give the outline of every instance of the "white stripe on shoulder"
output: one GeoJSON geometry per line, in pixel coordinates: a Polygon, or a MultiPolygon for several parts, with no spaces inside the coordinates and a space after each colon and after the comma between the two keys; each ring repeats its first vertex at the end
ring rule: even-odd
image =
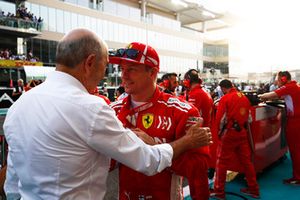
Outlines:
{"type": "Polygon", "coordinates": [[[161,103],[168,107],[173,107],[177,109],[187,113],[188,111],[188,109],[184,108],[181,107],[176,104],[168,104],[164,101],[158,101],[156,102],[161,103]]]}
{"type": "Polygon", "coordinates": [[[190,109],[192,108],[191,105],[190,105],[187,103],[182,101],[177,98],[174,98],[170,97],[167,102],[169,104],[177,104],[181,107],[183,108],[190,109]]]}
{"type": "Polygon", "coordinates": [[[110,107],[113,108],[122,107],[123,103],[123,99],[116,101],[109,104],[110,107]]]}

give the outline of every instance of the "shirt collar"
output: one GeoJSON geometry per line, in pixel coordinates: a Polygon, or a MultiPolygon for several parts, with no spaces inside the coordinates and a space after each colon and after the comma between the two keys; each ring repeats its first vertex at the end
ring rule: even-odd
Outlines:
{"type": "Polygon", "coordinates": [[[193,91],[197,89],[201,89],[203,87],[199,84],[196,85],[190,90],[193,91]]]}
{"type": "Polygon", "coordinates": [[[237,92],[236,87],[235,89],[234,87],[230,89],[228,93],[237,92]]]}
{"type": "Polygon", "coordinates": [[[84,87],[80,81],[71,75],[67,73],[60,71],[53,71],[47,76],[46,81],[53,82],[58,82],[62,84],[63,84],[67,85],[65,86],[72,85],[78,88],[83,91],[88,93],[87,89],[84,87]]]}
{"type": "MultiPolygon", "coordinates": [[[[159,97],[162,92],[162,90],[161,92],[158,86],[157,85],[154,93],[154,94],[150,100],[148,102],[150,103],[151,102],[153,103],[157,101],[159,97]]],[[[123,101],[126,108],[129,109],[131,108],[131,95],[128,95],[123,101]]]]}
{"type": "Polygon", "coordinates": [[[291,81],[286,84],[296,84],[298,83],[294,80],[291,80],[291,81]]]}

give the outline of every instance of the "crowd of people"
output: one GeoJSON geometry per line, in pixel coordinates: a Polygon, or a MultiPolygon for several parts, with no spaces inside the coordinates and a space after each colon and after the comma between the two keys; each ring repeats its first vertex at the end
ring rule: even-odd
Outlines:
{"type": "MultiPolygon", "coordinates": [[[[186,72],[182,81],[183,93],[178,93],[179,81],[176,73],[168,73],[163,76],[161,82],[156,83],[160,68],[159,55],[150,45],[134,42],[123,48],[109,54],[105,42],[92,32],[85,29],[75,29],[67,34],[57,45],[56,71],[49,75],[43,84],[23,94],[9,109],[4,125],[5,136],[9,146],[7,172],[5,191],[7,196],[17,196],[27,199],[103,199],[106,189],[106,180],[109,169],[118,168],[119,174],[119,200],[138,199],[183,199],[182,184],[183,176],[188,180],[192,200],[225,199],[225,179],[229,163],[233,162],[231,154],[236,154],[238,160],[245,169],[247,186],[239,191],[254,198],[260,198],[260,191],[251,157],[251,151],[247,135],[247,126],[250,122],[249,117],[250,102],[243,93],[238,90],[230,80],[223,79],[214,92],[222,94],[216,112],[211,94],[204,89],[199,73],[195,68],[186,72]],[[109,103],[99,92],[96,86],[104,76],[107,62],[120,65],[122,85],[118,90],[116,102],[109,103]],[[213,190],[208,189],[208,170],[212,167],[216,169],[216,175],[213,190]],[[26,114],[25,120],[22,115],[26,114]]],[[[287,137],[293,164],[293,176],[289,179],[284,180],[284,184],[300,185],[299,136],[294,128],[300,124],[300,106],[295,102],[300,101],[300,88],[287,72],[278,72],[278,89],[260,96],[261,100],[284,97],[289,101],[288,114],[287,137]]]]}
{"type": "Polygon", "coordinates": [[[35,16],[34,14],[29,11],[28,10],[26,7],[20,6],[22,7],[18,7],[16,13],[16,17],[20,17],[20,18],[25,20],[29,20],[36,23],[42,23],[43,21],[44,20],[40,17],[35,16]]]}
{"type": "MultiPolygon", "coordinates": [[[[162,77],[157,79],[157,83],[160,87],[165,88],[170,88],[172,94],[176,95],[177,96],[182,97],[185,95],[187,87],[186,87],[184,82],[185,78],[180,80],[180,73],[178,76],[177,74],[173,72],[174,73],[167,73],[162,76],[162,77]]],[[[238,90],[240,91],[247,92],[254,92],[258,94],[262,94],[267,92],[272,91],[278,88],[277,80],[272,80],[274,81],[263,83],[261,83],[261,82],[257,84],[253,83],[239,82],[233,82],[234,87],[238,90]]],[[[214,101],[219,99],[224,95],[221,89],[220,90],[219,82],[214,82],[217,81],[211,82],[207,81],[207,79],[205,83],[201,78],[201,85],[206,92],[208,92],[214,101]]],[[[169,89],[168,89],[164,92],[170,93],[169,89]]],[[[191,71],[195,70],[197,71],[198,70],[194,69],[191,71]]],[[[200,77],[200,72],[198,76],[200,77]]],[[[271,76],[270,79],[272,79],[271,76]]]]}
{"type": "Polygon", "coordinates": [[[38,62],[39,60],[39,58],[33,55],[32,51],[30,49],[27,54],[28,55],[22,54],[17,54],[17,55],[13,53],[11,49],[5,48],[4,49],[0,49],[0,60],[20,60],[34,62],[38,62]]]}
{"type": "Polygon", "coordinates": [[[36,28],[37,30],[41,30],[43,19],[40,17],[35,16],[35,15],[28,10],[25,6],[21,6],[17,8],[16,13],[16,14],[10,12],[6,13],[3,11],[0,12],[0,25],[7,25],[16,27],[29,28],[36,28]],[[17,20],[20,19],[24,21],[25,22],[30,22],[31,24],[21,24],[13,22],[14,20],[17,20]],[[7,19],[8,19],[8,21],[4,20],[7,19]],[[13,21],[9,21],[9,20],[13,20],[13,21]],[[33,26],[31,26],[32,23],[33,26]]]}

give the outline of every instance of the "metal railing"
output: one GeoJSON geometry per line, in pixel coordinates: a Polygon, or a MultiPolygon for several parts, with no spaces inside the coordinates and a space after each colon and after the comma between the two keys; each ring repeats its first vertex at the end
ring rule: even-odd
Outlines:
{"type": "Polygon", "coordinates": [[[14,18],[2,16],[0,18],[0,25],[5,26],[16,28],[29,29],[33,29],[41,32],[43,28],[43,23],[41,22],[34,22],[30,20],[26,20],[19,18],[14,18]]]}

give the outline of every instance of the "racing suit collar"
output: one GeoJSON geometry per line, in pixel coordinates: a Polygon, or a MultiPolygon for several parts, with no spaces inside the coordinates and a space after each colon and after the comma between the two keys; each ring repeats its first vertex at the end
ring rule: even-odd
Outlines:
{"type": "MultiPolygon", "coordinates": [[[[161,92],[158,87],[157,85],[154,93],[152,97],[147,103],[156,102],[158,99],[161,93],[161,92]]],[[[128,95],[125,99],[124,97],[124,101],[123,101],[125,106],[124,107],[128,108],[126,109],[131,109],[131,95],[128,95]]]]}
{"type": "Polygon", "coordinates": [[[122,101],[124,102],[119,114],[118,115],[119,118],[123,119],[124,123],[123,124],[125,127],[130,128],[137,126],[131,122],[133,121],[128,119],[131,119],[137,113],[148,109],[152,107],[157,101],[161,93],[162,93],[156,85],[156,87],[153,97],[147,102],[142,105],[138,106],[139,107],[133,108],[131,106],[131,95],[129,95],[122,101]]]}
{"type": "Polygon", "coordinates": [[[233,87],[233,88],[230,89],[228,93],[228,94],[233,92],[237,92],[237,89],[233,87]]]}

